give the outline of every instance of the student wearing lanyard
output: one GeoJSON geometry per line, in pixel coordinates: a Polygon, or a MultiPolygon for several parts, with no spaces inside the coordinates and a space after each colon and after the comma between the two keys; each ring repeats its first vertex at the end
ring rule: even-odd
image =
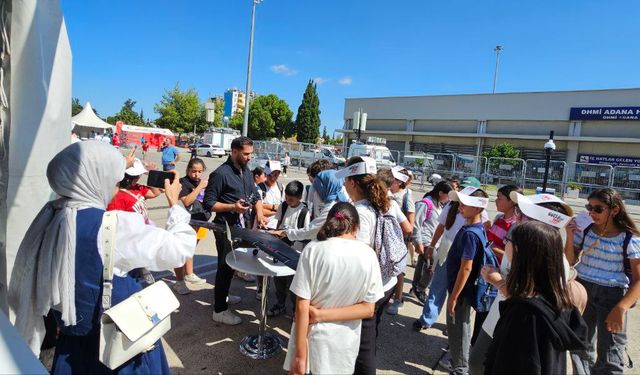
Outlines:
{"type": "MultiPolygon", "coordinates": [[[[232,154],[227,161],[210,174],[203,202],[204,208],[216,213],[214,222],[222,224],[226,222],[231,226],[245,227],[248,217],[249,205],[245,206],[245,200],[258,193],[252,174],[247,165],[251,159],[253,151],[253,141],[246,137],[237,137],[231,143],[232,154]]],[[[230,247],[226,243],[226,234],[214,232],[218,254],[218,263],[215,281],[214,298],[214,311],[211,317],[214,321],[229,325],[236,325],[242,322],[241,318],[228,310],[228,305],[240,302],[239,297],[227,299],[234,271],[226,264],[225,259],[230,247]]],[[[259,223],[266,222],[262,210],[262,200],[255,202],[256,218],[259,223]]]]}

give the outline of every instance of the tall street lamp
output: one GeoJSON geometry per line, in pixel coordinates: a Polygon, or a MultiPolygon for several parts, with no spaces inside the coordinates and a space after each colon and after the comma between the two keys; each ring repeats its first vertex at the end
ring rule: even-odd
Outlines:
{"type": "Polygon", "coordinates": [[[545,151],[545,167],[543,180],[542,193],[546,193],[549,170],[550,164],[550,159],[552,152],[556,149],[556,145],[553,141],[554,131],[550,131],[549,140],[545,143],[544,147],[545,151]]]}
{"type": "Polygon", "coordinates": [[[356,112],[354,112],[353,122],[352,124],[352,128],[356,133],[356,142],[360,142],[361,134],[362,132],[366,130],[367,114],[368,113],[363,112],[362,108],[361,108],[356,112]]]}
{"type": "Polygon", "coordinates": [[[497,45],[494,50],[496,53],[496,60],[494,73],[493,88],[493,94],[495,94],[496,90],[497,81],[499,66],[499,57],[500,53],[503,49],[503,47],[499,45],[497,45]]]}
{"type": "Polygon", "coordinates": [[[256,5],[263,0],[252,0],[251,24],[250,31],[250,38],[248,60],[247,76],[245,96],[244,115],[242,134],[243,136],[247,136],[248,132],[249,106],[250,102],[251,71],[252,63],[252,51],[253,47],[254,33],[255,13],[256,5]]]}

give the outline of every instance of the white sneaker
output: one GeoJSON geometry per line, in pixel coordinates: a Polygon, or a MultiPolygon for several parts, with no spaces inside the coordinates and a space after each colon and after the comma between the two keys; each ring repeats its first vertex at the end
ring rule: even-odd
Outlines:
{"type": "Polygon", "coordinates": [[[194,273],[183,276],[184,277],[184,281],[189,283],[192,284],[197,285],[206,283],[206,279],[203,279],[198,276],[194,273]]]}
{"type": "Polygon", "coordinates": [[[218,313],[217,314],[214,310],[212,314],[212,319],[213,321],[227,325],[237,325],[243,322],[241,318],[230,311],[226,310],[218,313]]]}
{"type": "Polygon", "coordinates": [[[402,309],[403,305],[403,301],[395,301],[389,305],[386,312],[391,315],[397,315],[400,309],[402,309]]]}
{"type": "Polygon", "coordinates": [[[241,302],[241,297],[232,295],[228,295],[227,299],[226,300],[228,305],[232,305],[237,304],[241,302]]]}
{"type": "Polygon", "coordinates": [[[191,292],[184,281],[177,281],[173,286],[173,290],[177,293],[181,295],[185,295],[190,293],[191,292]]]}

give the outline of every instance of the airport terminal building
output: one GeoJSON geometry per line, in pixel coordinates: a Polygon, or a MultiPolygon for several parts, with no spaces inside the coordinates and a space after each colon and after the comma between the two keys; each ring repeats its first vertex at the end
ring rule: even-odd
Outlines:
{"type": "Polygon", "coordinates": [[[543,147],[551,130],[555,131],[556,150],[551,159],[572,163],[577,162],[640,167],[640,89],[607,89],[601,90],[484,94],[365,98],[345,99],[343,132],[349,140],[356,138],[352,127],[354,113],[361,109],[368,117],[363,138],[370,136],[386,138],[388,148],[402,152],[419,151],[431,153],[445,153],[480,156],[483,151],[496,144],[507,142],[519,149],[522,159],[544,159],[543,147]]]}

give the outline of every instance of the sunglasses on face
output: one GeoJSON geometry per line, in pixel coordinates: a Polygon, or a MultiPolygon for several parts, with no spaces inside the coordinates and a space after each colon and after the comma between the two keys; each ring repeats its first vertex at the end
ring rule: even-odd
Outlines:
{"type": "Polygon", "coordinates": [[[586,204],[585,207],[588,212],[594,211],[595,213],[599,214],[603,213],[606,209],[607,207],[599,205],[595,205],[595,206],[590,204],[586,204]]]}

